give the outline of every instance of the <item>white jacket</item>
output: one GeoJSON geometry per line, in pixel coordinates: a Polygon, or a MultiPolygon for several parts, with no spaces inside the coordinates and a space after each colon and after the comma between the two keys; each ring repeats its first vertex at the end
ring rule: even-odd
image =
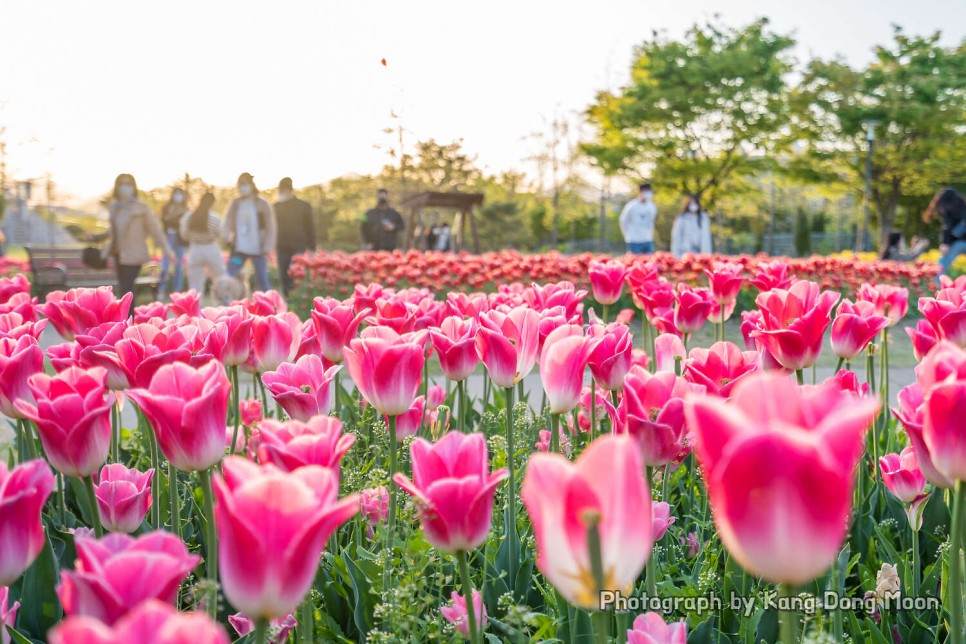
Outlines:
{"type": "Polygon", "coordinates": [[[657,208],[653,201],[644,202],[639,199],[633,199],[626,204],[621,213],[619,221],[621,230],[626,243],[639,243],[654,242],[654,226],[657,214],[657,208]]]}
{"type": "Polygon", "coordinates": [[[677,216],[672,227],[670,250],[673,256],[680,257],[687,253],[712,253],[711,221],[708,213],[703,211],[700,215],[700,223],[697,215],[690,213],[683,213],[677,216]]]}

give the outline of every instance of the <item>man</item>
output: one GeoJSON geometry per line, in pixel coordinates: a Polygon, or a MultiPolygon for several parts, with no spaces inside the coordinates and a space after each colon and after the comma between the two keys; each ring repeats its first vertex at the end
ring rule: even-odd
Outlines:
{"type": "Polygon", "coordinates": [[[399,212],[389,206],[387,190],[382,188],[377,191],[377,206],[369,210],[365,213],[361,227],[363,249],[391,251],[397,248],[399,234],[404,228],[404,221],[399,212]]]}
{"type": "Polygon", "coordinates": [[[640,183],[638,198],[628,202],[622,210],[619,221],[621,230],[626,243],[628,252],[634,254],[648,254],[654,252],[654,227],[657,214],[657,209],[653,199],[653,191],[649,182],[640,183]]]}
{"type": "Polygon", "coordinates": [[[276,250],[278,269],[283,295],[288,296],[293,284],[289,271],[293,256],[316,250],[316,238],[313,214],[310,204],[294,196],[292,178],[286,177],[279,182],[278,200],[274,207],[278,231],[276,250]]]}

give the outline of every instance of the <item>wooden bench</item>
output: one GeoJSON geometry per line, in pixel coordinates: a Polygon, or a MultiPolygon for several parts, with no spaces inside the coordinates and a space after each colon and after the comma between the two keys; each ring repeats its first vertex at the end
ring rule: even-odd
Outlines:
{"type": "MultiPolygon", "coordinates": [[[[91,288],[108,285],[118,289],[118,281],[112,258],[108,260],[108,266],[103,269],[90,268],[82,262],[83,246],[49,246],[27,245],[26,248],[33,277],[32,283],[35,294],[41,297],[54,290],[64,290],[76,287],[86,287],[91,288]]],[[[135,286],[136,291],[149,290],[152,298],[156,297],[160,279],[155,275],[142,275],[137,280],[135,286]]],[[[146,269],[152,265],[145,265],[146,269]]]]}

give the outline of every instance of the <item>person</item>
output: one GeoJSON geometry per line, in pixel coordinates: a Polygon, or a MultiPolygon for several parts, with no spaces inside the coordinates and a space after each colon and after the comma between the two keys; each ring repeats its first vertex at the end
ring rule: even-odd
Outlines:
{"type": "MultiPolygon", "coordinates": [[[[169,245],[173,250],[175,258],[172,285],[172,292],[180,292],[184,285],[184,273],[183,268],[185,252],[187,248],[180,236],[180,222],[188,210],[185,191],[175,186],[172,190],[167,202],[163,207],[161,213],[161,222],[169,245]]],[[[163,299],[167,291],[169,274],[172,263],[165,257],[162,262],[159,291],[159,298],[163,299]]]]}
{"type": "Polygon", "coordinates": [[[686,199],[682,211],[676,218],[672,226],[670,251],[674,257],[680,257],[687,253],[712,253],[712,240],[710,226],[710,216],[702,209],[698,195],[691,195],[686,199]]]}
{"type": "Polygon", "coordinates": [[[627,252],[634,254],[648,254],[654,252],[654,228],[657,215],[657,208],[654,202],[654,194],[649,182],[640,183],[638,198],[630,200],[624,207],[619,218],[620,228],[627,246],[627,252]]]}
{"type": "Polygon", "coordinates": [[[430,227],[428,227],[425,237],[425,249],[431,251],[436,250],[437,243],[439,238],[440,228],[438,224],[434,224],[430,227]]]}
{"type": "Polygon", "coordinates": [[[195,210],[184,215],[179,224],[180,235],[187,243],[187,263],[188,287],[201,294],[204,294],[206,279],[214,283],[226,272],[223,255],[218,243],[221,229],[221,219],[212,209],[215,199],[211,192],[206,192],[195,210]]]}
{"type": "Polygon", "coordinates": [[[266,291],[270,288],[268,269],[268,255],[274,247],[277,228],[274,214],[268,202],[260,197],[251,174],[246,172],[240,175],[237,182],[238,197],[233,200],[229,206],[223,224],[223,237],[229,245],[231,251],[226,273],[232,277],[237,277],[247,261],[251,260],[255,273],[256,283],[259,290],[266,291]]]}
{"type": "Polygon", "coordinates": [[[920,240],[913,236],[912,245],[907,248],[901,233],[897,231],[889,232],[887,241],[887,245],[881,256],[881,260],[889,260],[905,262],[915,261],[925,250],[928,246],[928,240],[920,240]]]}
{"type": "Polygon", "coordinates": [[[121,174],[116,177],[112,194],[113,199],[109,206],[109,233],[108,242],[102,251],[102,258],[113,258],[118,280],[118,296],[134,292],[136,281],[144,264],[151,260],[147,242],[148,237],[153,239],[164,255],[171,262],[175,261],[175,256],[165,237],[163,229],[156,216],[147,205],[136,197],[138,193],[134,177],[129,174],[121,174]]]}
{"type": "Polygon", "coordinates": [[[294,196],[292,178],[284,177],[279,184],[278,201],[274,206],[277,229],[276,258],[283,295],[287,296],[293,285],[289,270],[293,256],[316,250],[316,237],[313,213],[310,204],[294,196]]]}
{"type": "Polygon", "coordinates": [[[377,206],[369,210],[365,213],[361,227],[361,231],[364,248],[370,250],[380,250],[391,251],[397,248],[399,233],[404,229],[404,222],[400,213],[389,205],[387,189],[381,188],[377,192],[377,206]]]}
{"type": "Polygon", "coordinates": [[[447,252],[451,250],[451,241],[452,239],[450,225],[444,222],[439,231],[435,247],[436,251],[447,252]]]}
{"type": "Polygon", "coordinates": [[[937,192],[923,215],[924,221],[928,223],[937,218],[940,220],[942,227],[940,251],[941,256],[939,262],[943,274],[948,274],[953,263],[959,255],[966,253],[966,202],[956,190],[949,188],[937,192]]]}

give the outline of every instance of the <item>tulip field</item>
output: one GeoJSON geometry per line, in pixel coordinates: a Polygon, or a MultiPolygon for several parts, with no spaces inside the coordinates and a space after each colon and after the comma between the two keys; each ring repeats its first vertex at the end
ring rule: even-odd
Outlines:
{"type": "Polygon", "coordinates": [[[966,278],[938,278],[935,266],[829,258],[544,256],[372,253],[303,255],[292,266],[299,285],[289,303],[273,290],[224,306],[208,306],[194,290],[140,307],[106,287],[33,295],[23,274],[0,277],[0,546],[0,644],[375,642],[556,642],[575,643],[966,642],[966,483],[966,278]],[[836,366],[817,378],[817,362],[836,366]],[[909,371],[901,386],[894,365],[909,371]]]}

